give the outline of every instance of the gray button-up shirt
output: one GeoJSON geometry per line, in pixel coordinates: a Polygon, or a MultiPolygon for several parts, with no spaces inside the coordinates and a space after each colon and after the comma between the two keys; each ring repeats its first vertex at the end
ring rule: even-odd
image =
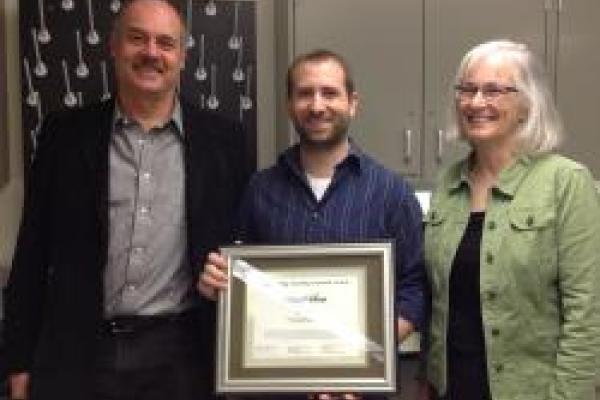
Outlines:
{"type": "Polygon", "coordinates": [[[105,299],[105,317],[120,315],[153,315],[180,312],[191,306],[193,281],[186,254],[187,250],[185,203],[184,135],[180,105],[176,103],[170,119],[163,126],[153,128],[148,132],[144,132],[139,124],[126,116],[116,106],[110,148],[109,171],[110,175],[109,198],[109,249],[104,281],[105,299]]]}

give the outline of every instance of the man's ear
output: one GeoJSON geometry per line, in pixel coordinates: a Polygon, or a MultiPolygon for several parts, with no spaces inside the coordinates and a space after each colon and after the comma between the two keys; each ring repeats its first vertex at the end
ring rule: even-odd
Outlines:
{"type": "Polygon", "coordinates": [[[354,118],[359,106],[359,98],[358,93],[355,91],[349,95],[349,100],[350,108],[349,113],[352,118],[354,118]]]}
{"type": "Polygon", "coordinates": [[[115,36],[116,34],[113,30],[109,35],[108,43],[107,44],[108,50],[110,57],[114,59],[115,55],[115,46],[116,38],[115,36]]]}
{"type": "Polygon", "coordinates": [[[288,115],[290,118],[293,117],[293,107],[292,102],[290,97],[288,95],[286,106],[287,104],[287,111],[288,115]]]}
{"type": "Polygon", "coordinates": [[[187,47],[184,40],[183,48],[182,50],[183,52],[182,57],[180,65],[180,69],[183,70],[185,69],[187,57],[187,47]]]}

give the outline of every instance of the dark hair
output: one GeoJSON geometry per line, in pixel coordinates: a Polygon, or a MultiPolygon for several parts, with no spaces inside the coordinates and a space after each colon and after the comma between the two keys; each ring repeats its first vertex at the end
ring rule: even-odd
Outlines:
{"type": "MultiPolygon", "coordinates": [[[[115,34],[119,28],[120,23],[123,16],[128,8],[133,4],[139,1],[148,1],[146,0],[123,0],[122,5],[119,11],[115,17],[113,21],[111,33],[115,34]]],[[[169,6],[175,11],[179,18],[183,28],[184,28],[184,33],[187,29],[187,24],[185,15],[179,1],[173,0],[152,0],[161,2],[169,6]]]]}
{"type": "Polygon", "coordinates": [[[330,50],[324,49],[317,49],[297,56],[287,70],[287,92],[288,98],[290,98],[293,90],[294,82],[293,74],[300,65],[307,63],[329,61],[333,61],[339,65],[342,69],[345,77],[344,82],[347,93],[350,94],[355,92],[355,85],[351,70],[345,59],[340,55],[330,50]]]}

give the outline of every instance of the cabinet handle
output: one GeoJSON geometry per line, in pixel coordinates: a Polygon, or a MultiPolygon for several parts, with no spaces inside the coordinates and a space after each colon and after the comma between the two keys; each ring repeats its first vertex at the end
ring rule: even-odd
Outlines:
{"type": "Polygon", "coordinates": [[[546,11],[553,11],[554,9],[554,4],[556,4],[556,11],[561,12],[563,8],[563,0],[545,0],[544,5],[546,11]]]}
{"type": "Polygon", "coordinates": [[[437,144],[436,159],[438,163],[441,163],[442,161],[444,149],[443,145],[444,139],[444,130],[440,129],[438,129],[437,134],[437,144]]]}
{"type": "Polygon", "coordinates": [[[405,139],[404,154],[404,159],[405,163],[409,163],[412,159],[412,130],[410,129],[405,129],[404,134],[405,139]]]}
{"type": "Polygon", "coordinates": [[[546,11],[547,12],[553,9],[553,0],[545,0],[544,3],[544,7],[546,11]]]}

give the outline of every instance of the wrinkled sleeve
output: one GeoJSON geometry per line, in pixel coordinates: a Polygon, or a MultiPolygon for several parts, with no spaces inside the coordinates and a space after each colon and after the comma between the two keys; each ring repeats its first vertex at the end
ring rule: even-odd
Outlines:
{"type": "Polygon", "coordinates": [[[558,271],[561,322],[556,359],[555,378],[550,390],[550,400],[588,400],[593,398],[596,364],[600,335],[600,312],[599,307],[600,281],[600,201],[589,172],[583,168],[563,172],[559,178],[557,198],[558,206],[557,233],[558,271]]]}
{"type": "Polygon", "coordinates": [[[29,370],[32,366],[34,354],[43,317],[43,304],[47,281],[47,242],[45,238],[50,229],[48,206],[51,202],[51,196],[54,166],[57,150],[56,137],[57,121],[52,115],[47,117],[40,132],[36,154],[29,173],[22,218],[8,283],[6,288],[4,340],[6,348],[8,368],[10,372],[20,372],[29,370]]]}
{"type": "Polygon", "coordinates": [[[252,177],[244,192],[238,209],[235,227],[235,240],[241,243],[249,243],[247,244],[257,243],[259,239],[257,231],[257,226],[254,215],[255,215],[255,204],[257,196],[257,176],[255,173],[252,177]]]}
{"type": "Polygon", "coordinates": [[[420,206],[411,188],[405,185],[403,189],[396,197],[396,205],[392,208],[394,212],[392,217],[393,225],[392,229],[395,237],[396,281],[396,307],[398,315],[411,322],[417,330],[422,330],[424,323],[424,290],[425,278],[422,249],[423,251],[422,212],[420,206]]]}

